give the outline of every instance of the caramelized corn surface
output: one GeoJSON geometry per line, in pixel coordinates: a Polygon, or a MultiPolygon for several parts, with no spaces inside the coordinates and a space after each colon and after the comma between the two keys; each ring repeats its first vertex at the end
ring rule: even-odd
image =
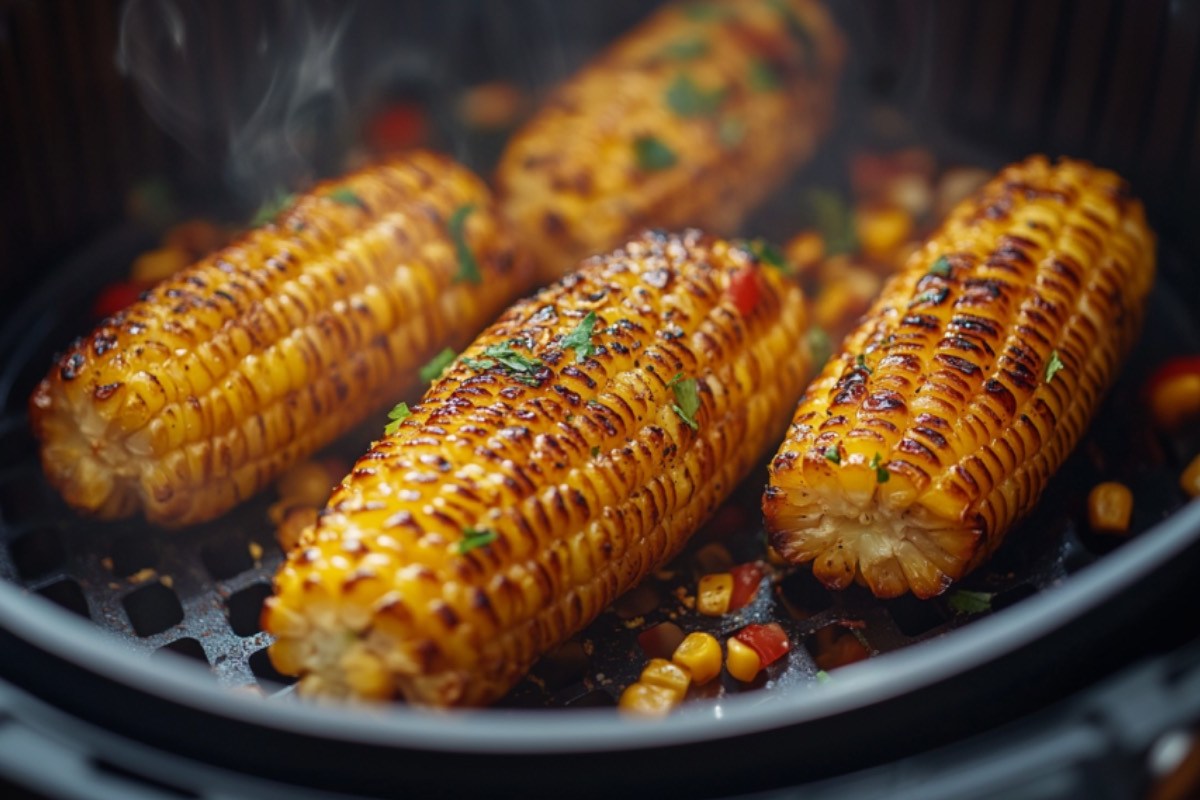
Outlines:
{"type": "Polygon", "coordinates": [[[120,517],[142,511],[151,522],[175,526],[212,518],[266,486],[276,475],[416,384],[417,368],[442,347],[463,344],[528,284],[530,276],[498,223],[488,191],[476,176],[442,156],[420,151],[317,187],[273,221],[158,285],[144,299],[103,322],[62,357],[34,393],[29,407],[46,475],[74,508],[102,517],[120,517]],[[462,222],[461,239],[477,272],[464,268],[461,249],[449,229],[456,210],[462,222]]]}
{"type": "Polygon", "coordinates": [[[400,694],[423,705],[483,704],[500,698],[544,651],[586,625],[620,594],[672,556],[780,434],[809,369],[804,302],[800,289],[735,245],[691,231],[678,237],[647,233],[609,255],[588,260],[578,272],[511,308],[446,370],[395,433],[375,443],[335,492],[318,522],[282,567],[264,612],[264,629],[278,637],[270,655],[281,672],[300,675],[304,695],[385,698],[400,694]],[[755,277],[758,300],[740,312],[729,291],[730,282],[747,271],[755,277]]]}
{"type": "Polygon", "coordinates": [[[1034,157],[1004,170],[973,197],[959,205],[898,274],[806,392],[772,468],[763,508],[773,544],[789,562],[812,562],[814,574],[829,587],[841,589],[857,579],[883,598],[911,592],[923,598],[937,595],[993,553],[1015,520],[1032,508],[1049,479],[1075,445],[1135,339],[1154,272],[1154,241],[1141,208],[1119,176],[1083,163],[1034,157]]]}
{"type": "Polygon", "coordinates": [[[831,120],[835,90],[844,55],[844,44],[825,8],[809,0],[718,0],[669,6],[657,12],[556,91],[547,104],[509,143],[497,171],[497,188],[519,240],[533,251],[545,281],[557,278],[581,258],[610,249],[645,225],[675,228],[693,224],[715,233],[732,234],[748,212],[784,181],[793,169],[811,156],[831,120]]]}

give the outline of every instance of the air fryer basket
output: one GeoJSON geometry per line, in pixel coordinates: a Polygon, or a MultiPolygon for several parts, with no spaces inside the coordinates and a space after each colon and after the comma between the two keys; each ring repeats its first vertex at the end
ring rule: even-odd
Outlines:
{"type": "MultiPolygon", "coordinates": [[[[1136,87],[1120,70],[1164,41],[1153,70],[1178,66],[1180,55],[1165,16],[1138,17],[1132,3],[1098,3],[1093,16],[1081,4],[1013,2],[983,9],[939,2],[911,15],[912,4],[879,2],[867,26],[846,20],[866,58],[851,79],[895,98],[925,97],[939,125],[910,112],[913,127],[947,159],[995,166],[1032,148],[1097,154],[1147,180],[1164,176],[1149,197],[1154,224],[1168,233],[1160,249],[1160,277],[1142,340],[1088,436],[1000,555],[965,585],[995,593],[996,614],[956,615],[944,602],[876,601],[860,590],[830,595],[798,571],[731,619],[712,621],[678,607],[673,589],[694,584],[687,557],[650,583],[658,602],[637,614],[647,625],[672,618],[683,628],[729,633],[749,621],[777,618],[799,646],[758,685],[741,692],[733,681],[662,722],[639,725],[605,709],[644,662],[630,616],[609,611],[582,635],[592,657],[576,670],[537,669],[497,710],[437,715],[400,706],[372,711],[299,704],[266,659],[267,636],[258,630],[258,612],[280,555],[266,520],[266,495],[211,524],[167,535],[135,522],[95,523],[76,518],[42,481],[24,411],[25,398],[54,350],[78,333],[91,297],[151,241],[143,231],[118,230],[64,265],[11,317],[0,339],[0,654],[0,767],[50,791],[87,781],[118,794],[132,791],[132,775],[152,781],[143,791],[258,796],[284,782],[332,791],[447,795],[515,786],[589,796],[645,787],[647,776],[681,794],[732,793],[806,781],[894,758],[1011,720],[1111,671],[1144,646],[1146,613],[1195,609],[1185,584],[1200,563],[1200,502],[1182,508],[1174,483],[1188,444],[1159,439],[1141,420],[1137,390],[1154,366],[1173,353],[1200,352],[1200,281],[1182,211],[1172,205],[1183,179],[1164,172],[1162,153],[1184,154],[1185,145],[1147,124],[1121,125],[1136,87]],[[1076,526],[1086,489],[1100,478],[1120,477],[1136,490],[1138,535],[1118,547],[1091,536],[1076,526]],[[804,644],[816,630],[848,622],[875,656],[815,685],[816,664],[804,644]],[[59,775],[31,769],[46,752],[73,766],[59,775]],[[988,30],[1003,30],[990,52],[976,53],[969,44],[988,30]],[[1093,134],[1057,105],[1072,107],[1111,133],[1093,134]],[[1038,68],[1058,79],[1031,101],[1019,101],[1038,88],[1038,68]],[[917,42],[924,56],[906,61],[895,41],[917,42]],[[989,65],[1020,67],[1011,87],[989,65]],[[1112,64],[1094,56],[1099,40],[1119,54],[1112,64]],[[808,611],[797,616],[783,609],[783,599],[808,611]]],[[[855,137],[839,137],[798,181],[837,182],[855,137]]],[[[741,557],[757,556],[761,540],[750,532],[726,544],[741,557]]],[[[1194,103],[1170,98],[1153,106],[1157,116],[1185,115],[1194,103]]],[[[353,457],[374,430],[352,433],[338,446],[353,457]]],[[[753,507],[763,475],[755,474],[739,494],[753,507]]],[[[856,111],[848,106],[843,125],[854,128],[856,111]]],[[[756,222],[771,227],[770,209],[756,222]]]]}

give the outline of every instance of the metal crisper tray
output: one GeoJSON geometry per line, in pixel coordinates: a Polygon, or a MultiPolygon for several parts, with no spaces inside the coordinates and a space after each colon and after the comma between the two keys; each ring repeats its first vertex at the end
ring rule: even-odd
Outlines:
{"type": "MultiPolygon", "coordinates": [[[[83,310],[100,287],[120,274],[148,241],[144,233],[117,232],[67,266],[17,314],[0,339],[0,453],[0,577],[88,619],[112,635],[113,644],[157,660],[163,670],[194,669],[187,660],[204,665],[220,685],[283,697],[289,681],[272,668],[265,649],[272,640],[259,629],[259,612],[282,556],[265,511],[273,499],[269,491],[216,521],[178,531],[160,531],[136,520],[104,523],[79,518],[62,503],[41,476],[35,441],[29,431],[24,407],[30,390],[51,362],[52,352],[86,327],[83,310]]],[[[647,658],[638,643],[638,633],[665,621],[725,637],[749,622],[778,621],[789,633],[794,649],[747,687],[727,677],[702,689],[702,698],[813,682],[819,668],[813,654],[816,633],[829,625],[849,629],[873,658],[951,631],[985,615],[956,613],[946,599],[878,601],[857,586],[841,593],[828,593],[803,569],[775,572],[750,606],[721,618],[704,617],[687,607],[698,577],[695,553],[717,537],[712,525],[699,533],[684,554],[617,603],[553,657],[544,659],[501,705],[524,707],[613,706],[623,687],[636,679],[647,658]]],[[[1097,537],[1080,528],[1088,489],[1100,480],[1123,480],[1136,496],[1134,536],[1184,504],[1176,480],[1186,445],[1156,438],[1138,407],[1137,388],[1156,364],[1174,352],[1200,349],[1200,338],[1180,299],[1159,281],[1144,335],[1123,376],[1085,438],[1034,511],[988,565],[969,577],[960,588],[993,593],[993,612],[1066,579],[1073,572],[1101,557],[1120,558],[1120,539],[1097,537]]],[[[737,563],[764,557],[758,502],[766,471],[757,469],[715,519],[740,519],[735,530],[719,538],[737,563]]],[[[343,438],[329,450],[351,460],[362,451],[378,424],[343,438]]],[[[1163,273],[1187,268],[1182,260],[1165,251],[1160,260],[1163,273]]]]}

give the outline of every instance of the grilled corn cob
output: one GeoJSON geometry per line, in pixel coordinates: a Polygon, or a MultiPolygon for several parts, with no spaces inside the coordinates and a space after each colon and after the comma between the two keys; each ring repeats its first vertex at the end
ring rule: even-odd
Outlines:
{"type": "Polygon", "coordinates": [[[36,390],[29,407],[46,474],[71,506],[107,519],[142,511],[151,522],[177,526],[212,518],[267,485],[282,470],[338,436],[368,413],[416,382],[417,367],[443,346],[463,344],[528,284],[531,273],[516,256],[496,217],[487,189],[476,176],[442,156],[418,152],[317,187],[273,221],[164,282],[71,347],[36,390]]]}
{"type": "Polygon", "coordinates": [[[643,226],[699,226],[717,233],[732,234],[746,214],[812,154],[832,118],[833,96],[844,55],[844,44],[828,13],[814,0],[718,0],[669,6],[646,21],[564,86],[509,143],[497,171],[498,193],[520,241],[533,251],[545,281],[557,278],[584,256],[606,251],[643,226]]]}
{"type": "Polygon", "coordinates": [[[815,576],[832,589],[860,580],[881,598],[912,592],[923,599],[938,594],[986,559],[997,547],[1014,521],[1032,507],[1049,479],[1079,439],[1137,333],[1154,271],[1154,240],[1141,207],[1118,176],[1083,163],[1034,157],[1008,168],[952,212],[940,229],[914,254],[807,391],[796,412],[789,435],[773,462],[763,507],[774,547],[790,562],[812,562],[815,576]]]}
{"type": "Polygon", "coordinates": [[[786,423],[786,411],[800,395],[809,362],[802,291],[738,246],[691,231],[678,236],[647,233],[510,309],[452,365],[395,433],[376,443],[334,493],[322,515],[275,577],[275,595],[264,608],[264,629],[278,637],[269,652],[277,670],[302,677],[298,689],[307,695],[385,698],[400,694],[414,702],[433,705],[478,705],[500,698],[543,652],[587,624],[618,596],[674,553],[747,472],[786,423]],[[758,289],[753,305],[735,303],[730,286],[750,275],[758,289]]]}

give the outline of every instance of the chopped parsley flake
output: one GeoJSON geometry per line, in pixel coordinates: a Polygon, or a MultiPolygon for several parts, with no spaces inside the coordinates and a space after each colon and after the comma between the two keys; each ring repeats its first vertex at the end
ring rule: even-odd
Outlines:
{"type": "Polygon", "coordinates": [[[991,593],[963,590],[958,590],[947,596],[947,602],[950,608],[957,613],[964,614],[978,614],[991,610],[991,602],[995,594],[991,593]]]}
{"type": "Polygon", "coordinates": [[[1045,382],[1049,384],[1057,373],[1065,368],[1065,364],[1061,361],[1057,350],[1052,350],[1048,361],[1045,368],[1044,375],[1045,382]]]}
{"type": "Polygon", "coordinates": [[[673,167],[677,162],[677,156],[670,148],[654,135],[641,135],[634,140],[633,145],[638,168],[644,171],[657,171],[673,167]]]}
{"type": "Polygon", "coordinates": [[[452,349],[446,348],[439,353],[430,361],[419,370],[419,374],[422,381],[427,382],[432,382],[438,379],[455,359],[456,355],[452,349]]]}
{"type": "Polygon", "coordinates": [[[831,682],[832,678],[829,673],[824,670],[818,670],[815,676],[817,683],[826,683],[831,682]]]}
{"type": "Polygon", "coordinates": [[[478,529],[470,527],[463,528],[463,539],[457,543],[457,552],[460,554],[465,554],[470,551],[489,544],[497,540],[498,535],[494,530],[488,529],[478,529]]]}
{"type": "Polygon", "coordinates": [[[859,353],[856,357],[855,363],[857,368],[864,370],[868,375],[873,374],[872,368],[867,365],[864,354],[859,353]]]}
{"type": "Polygon", "coordinates": [[[680,117],[691,118],[713,116],[725,98],[724,89],[703,90],[689,76],[680,74],[666,90],[666,100],[669,107],[680,117]]]}
{"type": "Polygon", "coordinates": [[[944,278],[948,278],[951,276],[952,268],[951,264],[946,256],[940,256],[929,269],[929,274],[944,278]]]}
{"type": "Polygon", "coordinates": [[[890,473],[883,464],[883,460],[881,454],[877,452],[873,456],[869,466],[875,471],[877,483],[886,483],[890,478],[890,473]]]}
{"type": "Polygon", "coordinates": [[[818,371],[823,368],[832,354],[832,344],[827,332],[820,327],[814,326],[809,329],[807,338],[812,358],[813,371],[818,371]]]}
{"type": "Polygon", "coordinates": [[[391,435],[397,432],[402,422],[406,419],[411,416],[411,412],[405,402],[400,402],[389,411],[387,415],[390,421],[385,427],[385,434],[391,435]]]}
{"type": "Polygon", "coordinates": [[[600,451],[599,446],[592,446],[590,451],[593,458],[599,457],[600,451]]]}
{"type": "Polygon", "coordinates": [[[749,86],[756,92],[771,92],[779,89],[783,86],[783,81],[773,65],[765,59],[758,58],[751,63],[747,78],[749,86]]]}
{"type": "Polygon", "coordinates": [[[732,148],[738,145],[743,141],[745,134],[745,126],[742,121],[734,117],[724,117],[718,125],[717,134],[719,143],[726,148],[732,148]]]}
{"type": "Polygon", "coordinates": [[[835,464],[841,464],[841,459],[840,452],[836,446],[831,446],[826,448],[823,454],[825,459],[835,464]]]}
{"type": "Polygon", "coordinates": [[[695,38],[678,40],[668,45],[663,52],[668,58],[681,61],[692,60],[702,57],[709,51],[709,43],[704,39],[697,37],[695,38]]]}
{"type": "Polygon", "coordinates": [[[948,295],[949,291],[948,287],[943,286],[936,289],[932,289],[921,293],[909,303],[909,308],[927,303],[933,305],[939,305],[945,300],[948,295]]]}
{"type": "Polygon", "coordinates": [[[594,353],[595,349],[591,339],[597,320],[595,311],[589,311],[580,323],[570,332],[563,337],[562,342],[563,349],[575,349],[575,361],[580,364],[594,353]]]}
{"type": "Polygon", "coordinates": [[[673,390],[676,402],[672,404],[672,408],[682,421],[694,430],[698,430],[699,426],[694,417],[701,405],[698,389],[698,384],[696,378],[684,378],[683,373],[677,373],[667,385],[673,390]]]}
{"type": "Polygon", "coordinates": [[[755,239],[749,243],[749,251],[762,262],[772,267],[786,272],[790,271],[788,263],[780,250],[774,244],[762,239],[755,239]]]}
{"type": "Polygon", "coordinates": [[[465,224],[468,217],[476,208],[474,204],[466,204],[457,208],[452,214],[447,223],[448,231],[454,244],[459,266],[459,270],[455,277],[456,282],[469,282],[477,285],[482,283],[482,275],[477,261],[465,238],[465,224]]]}
{"type": "Polygon", "coordinates": [[[257,210],[250,223],[251,227],[259,227],[273,221],[278,215],[295,201],[296,197],[293,193],[277,192],[273,199],[267,201],[257,210]]]}
{"type": "Polygon", "coordinates": [[[363,210],[367,209],[366,204],[358,194],[351,189],[343,186],[333,190],[326,195],[330,199],[340,204],[344,205],[357,207],[363,210]]]}
{"type": "Polygon", "coordinates": [[[484,349],[482,354],[484,358],[463,357],[462,363],[470,369],[480,373],[501,365],[512,378],[526,385],[538,386],[539,382],[534,373],[544,365],[539,359],[528,357],[514,350],[511,341],[504,344],[491,345],[484,349]]]}

